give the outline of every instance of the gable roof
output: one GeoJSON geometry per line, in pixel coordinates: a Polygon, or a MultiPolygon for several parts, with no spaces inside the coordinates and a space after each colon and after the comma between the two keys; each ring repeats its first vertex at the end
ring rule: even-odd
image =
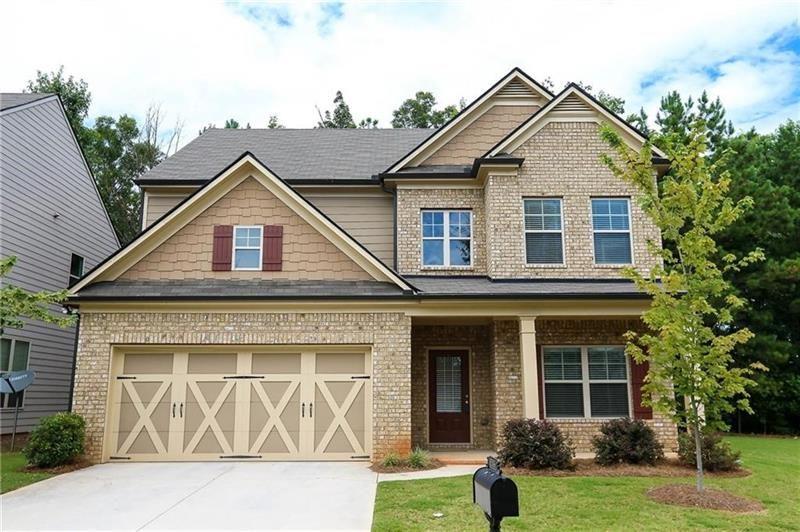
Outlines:
{"type": "Polygon", "coordinates": [[[214,177],[232,161],[246,151],[263,161],[268,161],[275,172],[289,182],[334,180],[359,184],[359,181],[369,180],[431,133],[431,129],[209,129],[137,180],[138,184],[202,184],[214,177]]]}
{"type": "Polygon", "coordinates": [[[552,93],[519,68],[515,67],[486,91],[468,105],[458,114],[438,129],[389,167],[382,173],[392,173],[397,172],[407,166],[414,166],[425,152],[444,140],[447,135],[458,132],[471,123],[470,119],[481,115],[480,108],[493,97],[501,93],[512,98],[520,94],[520,90],[526,88],[541,96],[547,101],[553,98],[552,93]]]}
{"type": "MultiPolygon", "coordinates": [[[[498,155],[512,152],[534,135],[543,124],[545,117],[552,116],[556,111],[573,118],[579,117],[594,117],[599,114],[640,143],[647,141],[648,137],[634,126],[609,109],[581,87],[574,83],[570,83],[549,102],[511,132],[487,152],[483,157],[493,157],[498,155]]],[[[664,158],[667,157],[661,150],[652,145],[652,150],[656,156],[664,158]]]]}
{"type": "Polygon", "coordinates": [[[95,282],[115,280],[134,264],[152,251],[246,178],[252,176],[329,240],[369,274],[378,281],[393,283],[405,291],[413,291],[414,287],[381,261],[317,208],[305,199],[251,153],[245,152],[213,178],[152,224],[132,241],[97,266],[70,289],[70,295],[75,296],[84,288],[95,282]],[[236,172],[248,166],[253,170],[252,174],[236,172]]]}
{"type": "Polygon", "coordinates": [[[0,93],[0,111],[5,111],[40,100],[51,97],[55,97],[55,94],[47,93],[0,93]]]}

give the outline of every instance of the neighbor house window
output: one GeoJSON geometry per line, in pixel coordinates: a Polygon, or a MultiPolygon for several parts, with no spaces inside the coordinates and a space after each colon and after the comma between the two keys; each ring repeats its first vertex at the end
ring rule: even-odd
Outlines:
{"type": "Polygon", "coordinates": [[[471,251],[472,215],[471,211],[459,210],[443,210],[437,211],[427,210],[422,212],[422,266],[443,266],[466,267],[471,266],[471,251]]]}
{"type": "Polygon", "coordinates": [[[570,346],[568,347],[543,347],[542,356],[545,408],[545,417],[557,418],[598,417],[603,418],[620,417],[629,416],[628,379],[627,360],[622,346],[605,347],[595,346],[584,347],[570,346]]]}
{"type": "Polygon", "coordinates": [[[598,198],[591,201],[595,264],[628,264],[632,263],[631,254],[631,244],[630,221],[629,200],[624,198],[616,199],[598,198]]]}
{"type": "Polygon", "coordinates": [[[69,286],[71,286],[78,282],[83,275],[84,269],[84,258],[81,256],[73,253],[71,256],[70,270],[69,281],[69,286]]]}
{"type": "MultiPolygon", "coordinates": [[[[0,341],[0,373],[26,370],[28,367],[28,361],[30,349],[30,342],[18,340],[3,337],[0,341]]],[[[17,397],[21,407],[24,396],[24,391],[17,394],[0,394],[0,408],[16,407],[17,397]]]]}
{"type": "Polygon", "coordinates": [[[262,258],[263,226],[235,226],[234,231],[233,260],[233,270],[262,270],[262,258]]]}
{"type": "Polygon", "coordinates": [[[563,239],[561,199],[525,199],[524,204],[524,222],[526,257],[527,264],[563,264],[563,239]]]}

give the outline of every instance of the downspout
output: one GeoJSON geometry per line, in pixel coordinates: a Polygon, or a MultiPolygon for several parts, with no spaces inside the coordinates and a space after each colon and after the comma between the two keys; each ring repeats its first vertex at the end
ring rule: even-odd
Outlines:
{"type": "Polygon", "coordinates": [[[72,413],[76,370],[78,347],[80,327],[80,315],[78,312],[76,326],[71,373],[69,395],[67,411],[72,413]]]}
{"type": "Polygon", "coordinates": [[[392,265],[395,272],[398,272],[398,262],[397,251],[398,247],[397,240],[398,240],[397,233],[397,191],[387,188],[384,181],[381,178],[381,187],[383,191],[391,195],[393,200],[393,263],[392,265]]]}

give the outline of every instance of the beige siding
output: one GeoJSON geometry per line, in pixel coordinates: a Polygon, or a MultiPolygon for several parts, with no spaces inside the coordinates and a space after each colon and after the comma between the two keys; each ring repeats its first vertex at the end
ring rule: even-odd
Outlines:
{"type": "Polygon", "coordinates": [[[428,165],[459,164],[468,165],[473,163],[474,159],[483,155],[512,130],[539,109],[539,106],[531,105],[496,105],[467,127],[429,157],[421,164],[428,165]]]}
{"type": "Polygon", "coordinates": [[[300,190],[304,197],[340,226],[359,242],[386,264],[392,267],[394,259],[394,236],[393,197],[385,193],[357,195],[353,193],[305,193],[300,190]]]}
{"type": "Polygon", "coordinates": [[[191,222],[179,230],[162,244],[123,274],[122,279],[250,279],[255,278],[305,280],[371,280],[372,277],[304,220],[253,178],[248,178],[211,206],[191,222]],[[215,225],[261,225],[265,224],[282,225],[284,229],[283,246],[283,270],[278,272],[256,271],[233,271],[223,272],[211,270],[213,239],[213,229],[215,225]]]}
{"type": "Polygon", "coordinates": [[[145,192],[145,222],[144,227],[147,227],[156,221],[188,196],[190,192],[182,193],[162,194],[145,192]]]}

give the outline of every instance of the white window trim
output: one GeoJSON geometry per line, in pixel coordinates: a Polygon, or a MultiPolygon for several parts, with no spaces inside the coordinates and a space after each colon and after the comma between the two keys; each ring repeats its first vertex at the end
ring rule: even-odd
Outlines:
{"type": "Polygon", "coordinates": [[[544,372],[544,350],[550,348],[556,349],[573,348],[579,348],[581,353],[582,380],[560,380],[548,381],[553,383],[576,384],[582,384],[584,417],[553,417],[549,419],[563,421],[593,419],[610,420],[626,416],[591,416],[591,407],[590,384],[626,384],[628,405],[628,412],[627,417],[633,417],[633,411],[630,362],[629,357],[625,354],[626,374],[626,379],[589,379],[588,348],[625,348],[625,345],[568,345],[548,345],[542,346],[540,357],[542,372],[542,393],[544,417],[548,419],[546,408],[546,380],[544,372]]]}
{"type": "Polygon", "coordinates": [[[469,270],[474,268],[474,241],[473,237],[474,231],[474,212],[470,209],[422,209],[420,212],[420,260],[421,268],[433,270],[452,269],[469,270]],[[449,244],[450,240],[449,229],[449,213],[456,213],[469,213],[470,217],[470,236],[468,239],[461,237],[454,237],[453,240],[469,240],[470,244],[470,265],[450,265],[450,249],[449,244]],[[434,213],[439,212],[443,213],[444,225],[442,237],[424,237],[423,218],[425,213],[434,213]],[[443,240],[443,265],[428,265],[424,264],[424,247],[423,242],[426,240],[443,240]]]}
{"type": "Polygon", "coordinates": [[[263,262],[263,226],[255,225],[239,225],[234,226],[233,235],[231,263],[231,269],[234,271],[261,271],[263,262]],[[259,253],[258,267],[248,268],[236,267],[236,263],[235,258],[237,249],[246,250],[258,249],[259,253]],[[258,229],[260,234],[258,247],[248,246],[236,246],[236,231],[239,229],[258,229]]]}
{"type": "MultiPolygon", "coordinates": [[[[30,340],[24,339],[20,339],[8,336],[4,336],[1,338],[11,340],[11,343],[9,357],[9,365],[8,369],[0,368],[0,372],[10,371],[13,366],[14,347],[17,341],[28,343],[28,350],[25,371],[30,367],[31,352],[33,351],[33,344],[30,340]]],[[[23,394],[22,401],[19,407],[20,410],[24,409],[27,394],[23,394]]],[[[16,407],[8,406],[2,406],[0,410],[14,410],[16,407]]]]}
{"type": "Polygon", "coordinates": [[[564,202],[562,197],[525,197],[523,201],[523,257],[525,257],[525,263],[526,267],[537,268],[562,268],[567,266],[566,261],[565,236],[564,202]],[[527,261],[527,244],[526,235],[529,233],[560,233],[562,246],[562,261],[559,263],[531,263],[527,261]],[[529,230],[525,228],[526,215],[525,212],[525,202],[530,200],[558,200],[559,204],[561,230],[558,231],[552,230],[529,230]]]}
{"type": "Polygon", "coordinates": [[[593,263],[595,267],[617,268],[635,265],[633,241],[633,223],[631,209],[631,199],[627,197],[598,196],[596,197],[590,197],[589,202],[590,226],[592,231],[591,240],[593,255],[593,263]],[[629,226],[628,230],[594,230],[594,214],[592,208],[592,200],[626,200],[627,206],[628,222],[629,226]],[[627,233],[629,236],[630,255],[631,261],[628,263],[597,263],[596,252],[594,242],[594,237],[596,233],[627,233]]]}

